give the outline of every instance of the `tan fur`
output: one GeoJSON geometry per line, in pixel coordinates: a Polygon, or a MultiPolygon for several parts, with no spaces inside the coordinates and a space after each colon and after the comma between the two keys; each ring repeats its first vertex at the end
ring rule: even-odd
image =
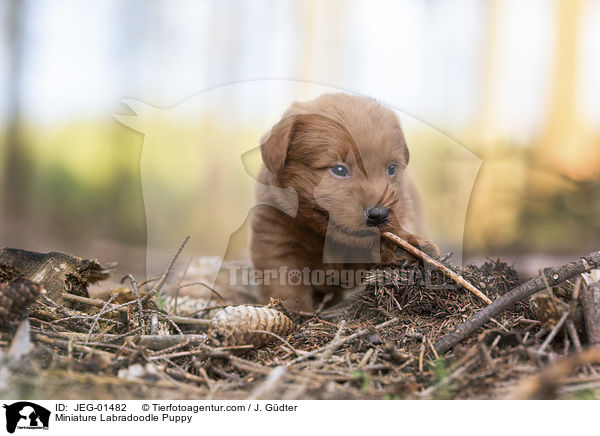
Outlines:
{"type": "MultiPolygon", "coordinates": [[[[277,206],[256,206],[251,219],[251,258],[256,269],[271,270],[286,267],[290,269],[363,269],[379,263],[390,263],[402,257],[389,243],[381,241],[380,232],[386,230],[396,233],[433,254],[439,253],[434,244],[419,237],[423,231],[423,207],[415,184],[407,168],[409,154],[399,122],[395,114],[372,99],[342,94],[325,94],[310,102],[295,102],[264,138],[261,148],[264,163],[256,193],[258,202],[277,206]],[[390,209],[390,223],[382,229],[366,226],[365,210],[380,204],[390,209]],[[351,177],[340,179],[330,173],[329,168],[342,163],[351,170],[351,177]],[[280,189],[272,189],[273,186],[293,189],[297,192],[298,212],[293,218],[282,211],[294,210],[295,201],[280,189]],[[389,163],[396,163],[398,169],[395,176],[389,176],[386,171],[389,163]]],[[[282,298],[289,307],[295,308],[297,303],[307,311],[313,307],[313,290],[324,292],[341,291],[341,286],[284,285],[273,283],[260,286],[261,298],[266,301],[270,297],[282,298]]]]}

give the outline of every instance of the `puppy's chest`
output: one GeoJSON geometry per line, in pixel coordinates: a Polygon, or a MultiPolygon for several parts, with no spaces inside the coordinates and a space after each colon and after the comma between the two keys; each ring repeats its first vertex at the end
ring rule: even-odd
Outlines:
{"type": "Polygon", "coordinates": [[[364,264],[348,263],[344,264],[336,263],[334,264],[322,264],[310,269],[311,285],[314,289],[324,293],[344,291],[358,288],[363,286],[365,282],[367,274],[372,265],[364,264]]]}
{"type": "Polygon", "coordinates": [[[350,246],[332,242],[332,241],[325,240],[320,244],[318,248],[312,252],[310,257],[319,265],[325,264],[334,267],[339,264],[341,268],[363,267],[365,265],[379,264],[381,260],[379,245],[367,246],[350,246]]]}

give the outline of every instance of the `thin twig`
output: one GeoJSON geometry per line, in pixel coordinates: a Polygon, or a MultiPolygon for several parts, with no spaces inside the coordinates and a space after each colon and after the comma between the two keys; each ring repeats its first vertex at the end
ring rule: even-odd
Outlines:
{"type": "Polygon", "coordinates": [[[181,287],[181,285],[187,274],[187,273],[192,261],[192,260],[191,256],[188,261],[180,279],[175,289],[174,301],[173,306],[173,311],[172,309],[173,314],[177,315],[177,307],[179,295],[179,291],[181,287]]]}
{"type": "Polygon", "coordinates": [[[166,281],[177,259],[183,250],[190,238],[190,236],[186,236],[186,237],[180,246],[178,250],[172,258],[166,269],[161,276],[158,281],[154,286],[142,300],[143,304],[159,292],[166,281]]]}
{"type": "Polygon", "coordinates": [[[180,285],[177,286],[176,290],[177,290],[188,287],[196,286],[200,285],[207,289],[213,294],[217,296],[220,300],[224,300],[224,299],[215,289],[211,287],[207,284],[203,282],[191,282],[193,283],[188,283],[180,285]]]}
{"type": "Polygon", "coordinates": [[[340,340],[347,328],[345,320],[341,320],[339,324],[338,329],[333,339],[324,347],[317,366],[321,363],[326,362],[333,354],[338,347],[342,344],[340,340]]]}
{"type": "MultiPolygon", "coordinates": [[[[337,343],[332,345],[337,348],[347,342],[366,335],[370,333],[373,330],[377,331],[395,323],[398,321],[398,317],[392,319],[375,326],[368,328],[361,329],[350,335],[346,337],[338,339],[337,343]]],[[[324,346],[306,353],[287,363],[287,366],[293,365],[316,355],[332,347],[331,343],[324,346]]]]}
{"type": "Polygon", "coordinates": [[[576,329],[574,323],[570,318],[566,322],[566,326],[568,334],[572,341],[576,351],[578,352],[582,350],[582,346],[576,329]]]}
{"type": "Polygon", "coordinates": [[[403,239],[396,235],[390,232],[383,232],[382,235],[410,253],[414,256],[433,266],[455,282],[471,292],[489,305],[493,302],[479,290],[460,275],[450,269],[441,263],[432,258],[403,239]]]}
{"type": "Polygon", "coordinates": [[[493,361],[489,350],[486,346],[484,342],[479,342],[478,345],[480,352],[481,355],[485,361],[488,366],[493,369],[495,366],[493,361]]]}
{"type": "MultiPolygon", "coordinates": [[[[104,301],[76,295],[66,292],[62,292],[61,297],[66,300],[98,307],[103,307],[105,303],[104,301]]],[[[112,306],[106,310],[104,314],[109,313],[114,311],[127,312],[127,306],[135,304],[137,302],[134,300],[114,306],[112,306]]]]}
{"type": "Polygon", "coordinates": [[[435,359],[439,359],[439,355],[436,350],[433,344],[428,336],[426,336],[426,339],[429,346],[434,355],[435,359]]]}
{"type": "Polygon", "coordinates": [[[574,346],[576,351],[579,352],[583,349],[574,322],[576,309],[579,302],[579,298],[582,282],[582,278],[578,277],[575,284],[573,292],[569,309],[569,316],[565,324],[567,332],[574,346]]]}
{"type": "Polygon", "coordinates": [[[165,320],[172,326],[173,326],[179,335],[183,334],[182,330],[179,327],[174,321],[171,316],[161,312],[154,310],[148,310],[146,311],[154,315],[162,317],[165,320]]]}
{"type": "MultiPolygon", "coordinates": [[[[189,351],[165,353],[149,357],[149,360],[153,360],[170,359],[178,357],[184,357],[204,354],[207,353],[203,350],[191,350],[189,351]]],[[[171,348],[173,347],[168,347],[171,348]]]]}
{"type": "Polygon", "coordinates": [[[154,313],[151,318],[151,323],[150,334],[155,335],[159,334],[158,333],[158,316],[154,313]]]}
{"type": "Polygon", "coordinates": [[[569,315],[569,311],[565,311],[559,320],[556,324],[552,329],[540,347],[537,352],[538,354],[544,351],[547,346],[552,342],[558,332],[559,331],[569,315]]]}
{"type": "Polygon", "coordinates": [[[110,305],[116,296],[116,294],[111,294],[110,298],[107,301],[97,315],[94,317],[92,325],[90,328],[86,342],[89,342],[89,339],[91,336],[98,323],[98,321],[110,305]]]}
{"type": "Polygon", "coordinates": [[[131,274],[128,274],[121,279],[121,283],[124,283],[125,279],[129,279],[131,283],[135,299],[137,307],[137,311],[135,317],[137,319],[137,323],[142,326],[145,332],[145,322],[143,314],[143,305],[141,300],[137,282],[131,274]]]}
{"type": "Polygon", "coordinates": [[[270,331],[264,330],[248,330],[249,333],[253,333],[264,334],[274,337],[280,341],[293,352],[296,356],[300,356],[302,354],[306,352],[298,350],[297,350],[284,338],[270,331]]]}
{"type": "Polygon", "coordinates": [[[418,362],[418,370],[419,372],[423,372],[423,363],[425,350],[426,336],[424,335],[423,334],[421,342],[420,347],[418,362]]]}

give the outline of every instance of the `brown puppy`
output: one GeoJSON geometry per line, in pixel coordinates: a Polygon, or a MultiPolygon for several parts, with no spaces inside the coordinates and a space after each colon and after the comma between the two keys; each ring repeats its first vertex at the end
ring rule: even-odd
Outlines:
{"type": "Polygon", "coordinates": [[[260,295],[265,302],[270,297],[280,298],[291,308],[299,304],[305,311],[313,308],[313,290],[324,292],[339,291],[356,284],[356,276],[351,277],[347,272],[367,269],[375,264],[388,264],[408,256],[380,239],[381,231],[388,230],[406,238],[413,244],[434,255],[439,253],[434,244],[417,236],[423,233],[423,208],[414,182],[406,168],[409,161],[409,154],[399,122],[394,113],[371,99],[343,94],[326,94],[312,101],[294,103],[264,139],[261,148],[264,165],[259,176],[257,195],[258,204],[251,218],[251,256],[255,269],[261,270],[260,295]]]}

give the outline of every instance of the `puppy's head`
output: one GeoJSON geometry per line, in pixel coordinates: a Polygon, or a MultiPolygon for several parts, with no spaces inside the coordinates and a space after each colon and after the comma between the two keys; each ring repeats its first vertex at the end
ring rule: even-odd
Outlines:
{"type": "Polygon", "coordinates": [[[308,223],[316,231],[340,243],[357,246],[368,246],[378,242],[379,230],[400,223],[409,198],[405,193],[405,170],[410,156],[396,115],[373,100],[344,94],[327,94],[306,103],[294,103],[260,146],[264,163],[278,186],[295,188],[299,198],[298,217],[308,223]]]}

